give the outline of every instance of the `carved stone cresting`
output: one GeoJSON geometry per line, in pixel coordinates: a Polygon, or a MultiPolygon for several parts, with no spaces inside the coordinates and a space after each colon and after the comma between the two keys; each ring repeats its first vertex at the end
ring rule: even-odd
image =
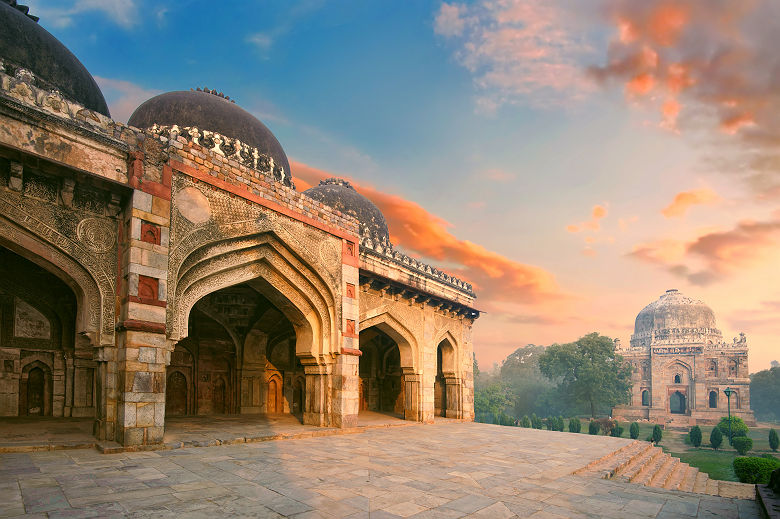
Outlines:
{"type": "Polygon", "coordinates": [[[244,166],[260,172],[270,180],[278,182],[295,189],[291,175],[281,165],[275,164],[272,157],[240,141],[211,131],[194,127],[180,127],[176,125],[159,125],[155,124],[148,130],[163,141],[175,140],[180,137],[225,158],[236,161],[244,166]]]}

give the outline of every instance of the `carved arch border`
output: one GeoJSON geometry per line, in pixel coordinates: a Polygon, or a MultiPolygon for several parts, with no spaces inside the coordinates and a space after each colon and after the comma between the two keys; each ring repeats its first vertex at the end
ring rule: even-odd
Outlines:
{"type": "Polygon", "coordinates": [[[253,246],[236,250],[224,242],[217,242],[204,246],[184,260],[176,285],[175,304],[168,304],[168,322],[169,338],[175,342],[187,336],[187,324],[192,307],[204,296],[226,287],[247,283],[267,298],[289,319],[296,331],[296,353],[319,357],[331,353],[337,345],[337,334],[335,313],[336,305],[332,290],[311,269],[293,257],[286,247],[268,235],[255,237],[253,246]],[[304,349],[307,342],[311,343],[310,349],[304,349]]]}
{"type": "Polygon", "coordinates": [[[88,267],[63,249],[65,243],[69,248],[79,250],[81,246],[66,236],[56,233],[58,245],[9,219],[7,213],[0,217],[0,244],[58,277],[71,288],[76,296],[77,307],[76,316],[76,332],[89,338],[93,346],[113,346],[115,318],[114,311],[115,287],[113,281],[104,273],[94,273],[88,267]],[[37,251],[45,251],[45,257],[37,251]]]}
{"type": "Polygon", "coordinates": [[[419,373],[421,370],[419,355],[419,347],[418,342],[413,333],[388,311],[380,311],[373,315],[364,317],[359,324],[359,330],[364,331],[375,326],[388,335],[395,341],[399,348],[401,365],[402,370],[406,373],[406,370],[411,369],[413,373],[419,373]]]}

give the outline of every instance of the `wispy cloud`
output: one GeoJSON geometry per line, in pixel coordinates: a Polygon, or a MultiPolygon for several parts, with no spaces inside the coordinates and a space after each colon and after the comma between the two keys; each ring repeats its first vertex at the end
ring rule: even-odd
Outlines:
{"type": "Polygon", "coordinates": [[[748,220],[740,222],[731,229],[703,233],[687,241],[666,239],[637,245],[629,255],[637,259],[661,266],[673,274],[685,278],[694,285],[707,285],[730,277],[742,270],[754,266],[771,258],[776,259],[780,253],[780,217],[776,215],[772,219],[761,221],[748,220]]]}
{"type": "Polygon", "coordinates": [[[88,12],[101,12],[118,25],[126,29],[134,27],[140,20],[140,10],[135,0],[81,0],[56,2],[55,7],[50,3],[45,4],[36,0],[29,0],[25,2],[31,6],[31,12],[42,18],[42,23],[58,27],[66,27],[71,25],[75,17],[88,12]]]}
{"type": "Polygon", "coordinates": [[[660,212],[667,218],[681,217],[685,215],[688,210],[693,206],[698,205],[713,205],[721,200],[720,196],[714,191],[708,188],[703,188],[680,192],[676,194],[672,202],[660,212]]]}
{"type": "Polygon", "coordinates": [[[161,91],[146,89],[138,85],[128,81],[94,76],[106,99],[113,119],[122,122],[126,122],[134,110],[142,103],[152,97],[161,93],[161,91]]]}
{"type": "Polygon", "coordinates": [[[571,233],[579,233],[585,231],[596,231],[600,230],[601,220],[607,216],[608,212],[606,205],[596,204],[591,211],[591,218],[588,220],[566,226],[566,230],[571,233]]]}
{"type": "Polygon", "coordinates": [[[454,46],[454,59],[472,73],[479,94],[476,101],[478,111],[490,114],[506,103],[536,106],[546,106],[567,104],[592,89],[591,81],[583,72],[579,60],[593,51],[575,21],[577,17],[563,9],[557,0],[480,0],[473,4],[442,3],[434,19],[434,31],[454,46]]]}

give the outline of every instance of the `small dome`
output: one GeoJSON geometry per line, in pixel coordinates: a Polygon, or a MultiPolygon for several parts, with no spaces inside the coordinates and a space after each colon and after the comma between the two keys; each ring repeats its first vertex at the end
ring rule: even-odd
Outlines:
{"type": "Polygon", "coordinates": [[[367,237],[375,242],[387,245],[390,243],[387,222],[381,211],[368,198],[358,193],[346,180],[335,178],[330,178],[320,182],[319,185],[306,190],[304,194],[315,200],[321,202],[346,214],[356,217],[359,222],[361,237],[367,237]]]}
{"type": "Polygon", "coordinates": [[[58,40],[37,23],[37,18],[27,14],[28,8],[17,4],[15,0],[0,0],[0,59],[7,73],[12,75],[15,68],[27,69],[34,74],[38,87],[48,90],[57,90],[67,99],[94,111],[110,117],[109,111],[103,95],[94,79],[79,60],[58,40]]]}
{"type": "Polygon", "coordinates": [[[258,119],[223,96],[204,91],[192,90],[168,92],[154,97],[141,104],[129,118],[128,124],[140,128],[150,128],[155,124],[164,126],[175,125],[182,127],[194,127],[223,135],[232,139],[237,139],[269,156],[289,174],[290,168],[287,157],[282,147],[271,131],[258,119]]]}
{"type": "Polygon", "coordinates": [[[704,329],[713,330],[717,327],[713,310],[703,302],[685,296],[675,289],[669,289],[659,299],[648,305],[637,315],[634,334],[638,335],[654,331],[659,332],[665,330],[681,330],[704,329]]]}

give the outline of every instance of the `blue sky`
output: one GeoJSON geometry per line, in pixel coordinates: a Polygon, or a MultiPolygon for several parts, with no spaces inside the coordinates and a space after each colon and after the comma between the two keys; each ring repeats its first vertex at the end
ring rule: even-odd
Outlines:
{"type": "MultiPolygon", "coordinates": [[[[454,252],[441,256],[404,235],[403,226],[426,225],[389,216],[391,231],[407,250],[482,284],[477,306],[488,312],[475,326],[475,350],[482,363],[497,362],[520,345],[569,341],[594,330],[628,341],[637,311],[673,286],[712,305],[727,338],[744,330],[753,344],[751,372],[769,366],[778,329],[778,280],[771,265],[779,259],[777,197],[766,197],[775,178],[762,173],[760,189],[724,164],[744,162],[747,151],[774,158],[776,150],[768,145],[745,145],[752,133],[780,130],[778,121],[747,114],[757,103],[745,91],[729,92],[710,68],[692,66],[713,56],[690,44],[693,39],[721,48],[743,43],[757,58],[773,41],[768,2],[744,3],[744,12],[732,13],[741,2],[670,1],[479,0],[472,2],[259,1],[158,3],[135,0],[28,1],[41,24],[66,44],[98,80],[116,119],[125,120],[135,106],[159,92],[207,86],[224,92],[271,127],[292,161],[339,175],[422,206],[435,219],[446,221],[454,252]],[[553,282],[531,280],[527,287],[506,282],[468,255],[469,242],[483,247],[519,271],[530,265],[553,282]],[[682,192],[697,200],[672,217],[660,213],[682,192]],[[642,70],[608,67],[622,56],[641,56],[642,70]],[[680,87],[672,86],[674,64],[694,78],[680,87]],[[727,32],[706,14],[719,9],[735,31],[727,32]],[[730,134],[729,117],[742,106],[745,123],[730,134]],[[598,82],[588,67],[604,66],[598,82]],[[671,101],[680,105],[679,115],[665,110],[671,101]],[[766,224],[759,228],[741,226],[746,220],[766,224]],[[734,33],[755,39],[746,44],[734,33]]],[[[755,93],[772,81],[756,74],[749,55],[739,67],[722,69],[745,80],[755,93]]]]}

